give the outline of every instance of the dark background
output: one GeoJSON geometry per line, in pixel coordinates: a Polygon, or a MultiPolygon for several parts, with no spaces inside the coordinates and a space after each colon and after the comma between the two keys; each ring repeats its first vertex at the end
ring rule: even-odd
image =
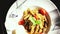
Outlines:
{"type": "MultiPolygon", "coordinates": [[[[7,34],[6,31],[6,29],[4,25],[5,20],[7,12],[10,7],[16,0],[0,0],[0,34],[7,34]]],[[[60,12],[60,0],[51,0],[57,7],[59,10],[60,12]]]]}

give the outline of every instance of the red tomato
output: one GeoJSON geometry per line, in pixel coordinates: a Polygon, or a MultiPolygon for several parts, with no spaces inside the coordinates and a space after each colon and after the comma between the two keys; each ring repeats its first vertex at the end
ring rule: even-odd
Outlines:
{"type": "Polygon", "coordinates": [[[24,20],[20,20],[18,23],[19,25],[23,25],[24,24],[24,20]]]}
{"type": "Polygon", "coordinates": [[[43,16],[44,15],[46,14],[46,10],[42,8],[40,9],[39,10],[39,14],[40,12],[43,16]]]}

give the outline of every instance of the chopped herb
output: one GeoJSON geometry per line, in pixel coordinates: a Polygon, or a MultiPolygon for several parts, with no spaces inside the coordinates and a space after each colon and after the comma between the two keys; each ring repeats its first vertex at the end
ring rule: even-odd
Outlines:
{"type": "Polygon", "coordinates": [[[36,20],[36,24],[40,24],[41,22],[41,20],[36,20]]]}
{"type": "Polygon", "coordinates": [[[37,20],[33,17],[31,16],[30,15],[29,20],[34,24],[32,25],[36,25],[35,21],[37,20]]]}

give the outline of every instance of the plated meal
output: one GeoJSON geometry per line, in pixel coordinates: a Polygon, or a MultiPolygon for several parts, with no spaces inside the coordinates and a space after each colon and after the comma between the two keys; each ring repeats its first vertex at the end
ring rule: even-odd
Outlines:
{"type": "Polygon", "coordinates": [[[7,34],[54,34],[56,33],[52,32],[54,28],[55,24],[56,23],[58,23],[58,21],[56,22],[56,18],[58,18],[58,10],[56,6],[55,7],[54,3],[49,0],[24,0],[26,1],[22,0],[19,0],[13,4],[10,8],[7,14],[5,22],[5,26],[6,28],[7,34]]]}
{"type": "Polygon", "coordinates": [[[31,8],[27,8],[23,13],[23,15],[21,19],[18,23],[19,25],[23,25],[25,29],[28,34],[44,34],[42,33],[47,34],[48,33],[50,26],[50,18],[46,10],[40,7],[41,8],[36,7],[32,9],[31,8]]]}

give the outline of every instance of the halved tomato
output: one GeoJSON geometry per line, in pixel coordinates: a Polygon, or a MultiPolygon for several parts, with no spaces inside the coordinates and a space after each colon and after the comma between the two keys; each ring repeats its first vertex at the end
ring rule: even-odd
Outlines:
{"type": "Polygon", "coordinates": [[[43,15],[45,15],[47,13],[45,9],[42,8],[38,10],[40,14],[41,13],[43,15]]]}
{"type": "Polygon", "coordinates": [[[23,25],[24,24],[24,20],[20,20],[18,23],[19,25],[23,25]]]}

